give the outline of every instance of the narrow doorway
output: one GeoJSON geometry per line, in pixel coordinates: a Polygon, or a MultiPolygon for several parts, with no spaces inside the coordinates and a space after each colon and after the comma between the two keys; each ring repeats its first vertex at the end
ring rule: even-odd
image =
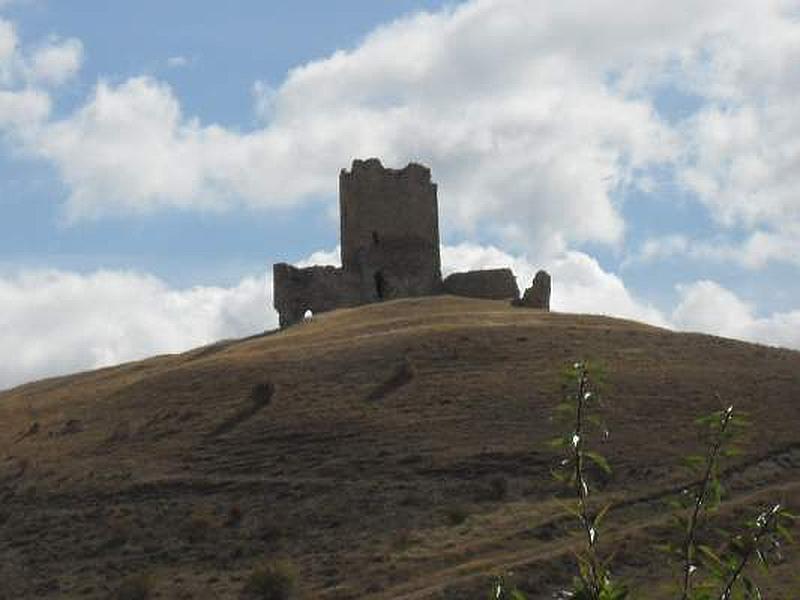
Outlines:
{"type": "Polygon", "coordinates": [[[384,277],[381,271],[378,271],[374,273],[375,290],[378,300],[383,300],[385,292],[385,282],[384,277]]]}

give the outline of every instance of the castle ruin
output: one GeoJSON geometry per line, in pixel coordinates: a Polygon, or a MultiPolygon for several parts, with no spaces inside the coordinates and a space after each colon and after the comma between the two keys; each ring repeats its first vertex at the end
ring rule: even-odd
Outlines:
{"type": "MultiPolygon", "coordinates": [[[[510,300],[521,305],[516,279],[510,269],[495,269],[452,274],[443,281],[441,276],[437,186],[432,182],[430,168],[412,162],[403,169],[385,169],[377,158],[354,160],[350,171],[343,169],[339,177],[341,268],[320,265],[301,269],[285,263],[278,263],[273,266],[274,306],[279,314],[280,326],[285,327],[301,321],[308,310],[316,313],[398,298],[435,295],[445,293],[478,298],[510,300]]],[[[536,299],[536,308],[549,309],[549,275],[546,293],[525,294],[536,299]]]]}

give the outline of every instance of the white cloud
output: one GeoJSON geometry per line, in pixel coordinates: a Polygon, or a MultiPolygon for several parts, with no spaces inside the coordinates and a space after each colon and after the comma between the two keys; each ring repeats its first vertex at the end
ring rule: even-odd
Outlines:
{"type": "Polygon", "coordinates": [[[15,26],[10,22],[0,18],[0,133],[12,134],[13,139],[27,141],[37,139],[51,114],[52,101],[50,95],[42,86],[62,84],[76,74],[82,64],[83,48],[81,42],[75,39],[60,40],[54,37],[31,52],[20,47],[15,26]]]}
{"type": "Polygon", "coordinates": [[[627,257],[623,263],[624,266],[637,263],[643,263],[670,258],[676,256],[687,254],[691,244],[690,240],[685,236],[681,234],[670,235],[652,238],[646,240],[635,255],[627,257]]]}
{"type": "Polygon", "coordinates": [[[27,128],[30,133],[49,115],[51,107],[50,97],[45,93],[33,90],[11,91],[0,90],[0,130],[4,128],[27,128]]]}
{"type": "Polygon", "coordinates": [[[191,62],[189,58],[181,55],[173,56],[167,59],[167,66],[174,68],[182,68],[188,66],[191,62]]]}
{"type": "Polygon", "coordinates": [[[274,108],[277,92],[272,86],[262,81],[257,81],[253,84],[252,93],[254,104],[254,110],[255,114],[261,121],[266,122],[270,120],[274,115],[274,108]]]}
{"type": "Polygon", "coordinates": [[[772,262],[779,262],[800,265],[800,223],[786,222],[779,232],[756,230],[739,242],[733,242],[721,237],[711,240],[693,239],[681,234],[674,234],[651,238],[645,241],[635,254],[627,257],[623,262],[623,266],[640,263],[645,263],[673,258],[689,258],[701,261],[727,262],[736,264],[747,269],[759,269],[772,262]]]}
{"type": "Polygon", "coordinates": [[[10,22],[0,17],[0,88],[9,85],[13,79],[16,63],[18,44],[18,39],[14,25],[10,22]]]}
{"type": "Polygon", "coordinates": [[[32,82],[45,84],[60,85],[75,76],[81,67],[83,59],[83,45],[79,40],[72,38],[65,40],[52,39],[46,44],[36,49],[30,56],[28,70],[28,77],[32,82]]]}
{"type": "Polygon", "coordinates": [[[12,57],[16,51],[18,41],[17,38],[14,26],[9,22],[1,18],[0,19],[0,67],[12,57]]]}
{"type": "Polygon", "coordinates": [[[102,271],[86,274],[57,271],[33,271],[0,279],[0,353],[4,358],[0,365],[0,389],[40,377],[105,366],[167,352],[178,352],[226,338],[247,336],[275,326],[277,318],[271,307],[271,284],[259,278],[246,278],[232,288],[208,287],[173,289],[153,276],[127,272],[102,271]]]}
{"type": "Polygon", "coordinates": [[[681,301],[674,311],[671,318],[675,326],[683,330],[692,330],[777,346],[800,348],[800,310],[778,313],[765,317],[759,317],[755,315],[754,307],[743,301],[732,292],[712,281],[705,280],[686,285],[679,286],[681,301]]]}
{"type": "Polygon", "coordinates": [[[340,246],[337,245],[333,250],[322,250],[316,251],[307,257],[302,259],[295,264],[296,267],[303,268],[318,265],[327,265],[339,267],[341,266],[341,261],[340,246]]]}
{"type": "MultiPolygon", "coordinates": [[[[770,226],[779,228],[785,223],[800,224],[800,177],[797,167],[800,162],[800,118],[796,118],[795,95],[799,90],[786,89],[784,97],[778,96],[771,97],[767,106],[754,106],[749,102],[739,107],[725,109],[714,106],[704,110],[687,125],[694,154],[691,163],[682,170],[683,181],[706,203],[717,220],[724,226],[770,226]]],[[[800,62],[800,50],[796,58],[800,62]]]]}
{"type": "Polygon", "coordinates": [[[800,93],[800,26],[796,2],[765,2],[762,10],[732,11],[740,17],[735,27],[717,30],[692,57],[690,72],[694,78],[685,78],[681,83],[707,100],[702,109],[680,126],[687,148],[687,154],[679,171],[681,180],[707,207],[722,228],[744,229],[752,235],[741,247],[731,249],[732,257],[747,266],[757,267],[770,260],[800,261],[800,192],[800,115],[796,109],[796,99],[800,93]]]}
{"type": "Polygon", "coordinates": [[[711,281],[700,281],[692,284],[679,286],[678,291],[681,297],[680,303],[673,312],[672,318],[678,326],[684,329],[700,331],[710,331],[720,335],[735,336],[745,324],[751,321],[751,307],[743,302],[733,293],[711,281]]]}
{"type": "Polygon", "coordinates": [[[214,172],[204,168],[205,152],[225,151],[214,144],[215,129],[202,129],[194,122],[182,122],[180,108],[166,85],[144,78],[130,80],[120,87],[114,88],[105,83],[98,84],[93,99],[69,120],[51,124],[38,140],[39,152],[61,164],[62,176],[72,190],[69,208],[71,217],[90,216],[103,207],[96,202],[100,195],[110,200],[115,200],[130,211],[140,211],[168,204],[193,202],[209,207],[217,201],[208,189],[214,189],[214,172]]]}
{"type": "Polygon", "coordinates": [[[37,46],[30,48],[20,46],[15,25],[0,17],[0,86],[13,89],[26,86],[61,85],[77,74],[83,64],[83,43],[76,38],[62,39],[53,36],[37,46]]]}

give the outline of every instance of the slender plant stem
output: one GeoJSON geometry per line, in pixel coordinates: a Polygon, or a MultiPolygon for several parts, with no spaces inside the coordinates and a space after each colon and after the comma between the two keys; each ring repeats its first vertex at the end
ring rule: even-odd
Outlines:
{"type": "Polygon", "coordinates": [[[740,557],[740,561],[732,572],[720,597],[720,600],[729,600],[735,584],[755,551],[758,549],[761,539],[766,532],[770,530],[773,524],[777,519],[780,505],[778,504],[768,511],[766,518],[759,524],[755,534],[752,536],[751,543],[744,554],[740,557]]]}
{"type": "Polygon", "coordinates": [[[578,498],[580,518],[587,540],[587,549],[590,572],[590,587],[593,598],[599,598],[600,586],[595,549],[596,534],[589,518],[586,499],[587,495],[587,488],[584,477],[583,470],[583,416],[584,404],[588,390],[588,378],[585,365],[581,365],[579,372],[578,392],[574,436],[572,442],[574,454],[576,494],[578,498]]]}
{"type": "Polygon", "coordinates": [[[696,530],[700,514],[721,448],[724,439],[724,435],[732,417],[733,411],[730,407],[723,415],[721,419],[719,432],[708,454],[705,473],[701,486],[696,498],[694,508],[689,522],[684,550],[684,576],[681,600],[688,600],[691,590],[691,577],[693,569],[696,530]]]}

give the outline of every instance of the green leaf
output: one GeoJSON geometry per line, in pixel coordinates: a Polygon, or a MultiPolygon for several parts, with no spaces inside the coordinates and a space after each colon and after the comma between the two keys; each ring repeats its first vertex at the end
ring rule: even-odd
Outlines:
{"type": "Polygon", "coordinates": [[[704,467],[706,463],[706,458],[702,456],[698,455],[689,455],[682,458],[681,461],[685,466],[691,469],[696,472],[700,471],[704,467]]]}
{"type": "Polygon", "coordinates": [[[566,401],[560,403],[554,408],[554,412],[558,414],[562,414],[573,415],[576,410],[574,403],[566,401]]]}
{"type": "Polygon", "coordinates": [[[603,507],[595,517],[593,521],[593,525],[595,529],[599,529],[600,525],[601,525],[602,521],[610,510],[613,504],[609,503],[603,507]]]}
{"type": "Polygon", "coordinates": [[[595,426],[601,428],[603,427],[604,423],[603,419],[596,415],[590,414],[585,416],[585,420],[595,426]]]}
{"type": "Polygon", "coordinates": [[[672,556],[679,557],[679,558],[683,556],[683,550],[675,545],[667,543],[668,544],[659,544],[654,546],[654,549],[662,553],[672,556]]]}
{"type": "Polygon", "coordinates": [[[725,565],[724,561],[715,553],[713,549],[706,545],[698,545],[697,547],[700,552],[705,556],[712,561],[712,563],[720,567],[724,567],[725,565]]]}
{"type": "Polygon", "coordinates": [[[697,425],[706,425],[715,424],[719,422],[720,416],[719,412],[715,412],[695,419],[694,422],[697,425]]]}
{"type": "Polygon", "coordinates": [[[575,502],[575,506],[570,506],[569,504],[558,499],[554,499],[557,504],[568,513],[573,516],[580,518],[580,513],[577,501],[575,502]]]}
{"type": "Polygon", "coordinates": [[[603,456],[598,453],[591,451],[585,451],[584,456],[590,460],[595,464],[602,470],[607,474],[611,474],[611,468],[608,462],[603,456]]]}
{"type": "Polygon", "coordinates": [[[743,453],[741,449],[737,447],[733,446],[728,446],[720,451],[720,456],[726,458],[731,458],[741,456],[743,453]]]}
{"type": "Polygon", "coordinates": [[[718,478],[714,477],[709,483],[709,484],[706,496],[706,503],[705,508],[709,511],[715,511],[720,506],[723,493],[723,488],[718,478]]]}

